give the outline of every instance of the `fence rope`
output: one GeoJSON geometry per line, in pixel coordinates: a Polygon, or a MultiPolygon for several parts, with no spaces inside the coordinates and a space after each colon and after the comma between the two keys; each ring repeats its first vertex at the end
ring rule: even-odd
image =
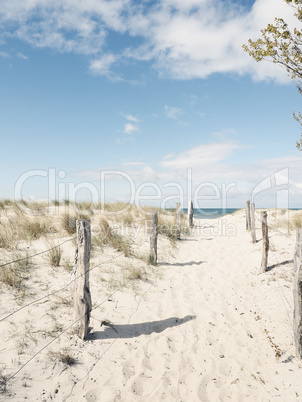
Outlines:
{"type": "MultiPolygon", "coordinates": [[[[85,314],[71,324],[61,332],[58,335],[45,345],[28,360],[15,372],[9,377],[6,379],[6,383],[13,379],[16,375],[43,351],[48,348],[49,344],[50,345],[59,338],[66,332],[74,325],[80,321],[81,319],[85,317],[86,313],[85,314]]],[[[100,303],[96,306],[91,309],[91,311],[95,310],[105,303],[109,299],[116,293],[120,291],[120,289],[117,289],[108,296],[100,303]]],[[[142,298],[147,292],[147,290],[141,297],[136,310],[130,316],[128,322],[128,324],[132,316],[137,310],[139,305],[142,298]]],[[[126,284],[131,281],[129,279],[126,283],[126,284]]],[[[153,285],[151,285],[148,291],[150,290],[153,285]]],[[[84,378],[87,376],[83,377],[84,378]]]]}
{"type": "MultiPolygon", "coordinates": [[[[92,267],[84,273],[72,279],[68,284],[63,287],[52,292],[25,305],[7,315],[0,319],[0,323],[1,322],[20,311],[34,304],[36,304],[45,299],[50,297],[55,294],[67,288],[74,282],[83,276],[87,272],[89,272],[96,268],[101,267],[99,264],[97,265],[92,267]]],[[[101,263],[101,264],[105,264],[109,263],[124,254],[123,252],[113,257],[101,263]]]]}
{"type": "Polygon", "coordinates": [[[64,244],[75,239],[75,237],[68,239],[58,245],[55,246],[46,250],[29,256],[23,257],[19,259],[5,263],[0,265],[0,269],[1,268],[8,265],[12,264],[29,259],[33,258],[40,255],[48,252],[57,248],[58,248],[64,244]]]}

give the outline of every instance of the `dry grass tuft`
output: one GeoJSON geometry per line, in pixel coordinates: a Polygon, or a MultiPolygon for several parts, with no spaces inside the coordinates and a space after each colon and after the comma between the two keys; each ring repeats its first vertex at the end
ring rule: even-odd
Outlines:
{"type": "Polygon", "coordinates": [[[5,367],[0,370],[0,394],[3,394],[8,392],[7,390],[8,376],[4,374],[5,368],[5,367]]]}
{"type": "Polygon", "coordinates": [[[132,267],[132,266],[126,271],[125,278],[127,280],[137,280],[148,281],[149,278],[145,268],[143,267],[132,267]]]}
{"type": "Polygon", "coordinates": [[[23,259],[22,255],[18,254],[19,253],[14,253],[11,258],[17,262],[1,267],[0,274],[0,281],[8,286],[12,287],[19,291],[24,290],[25,288],[25,282],[30,276],[30,270],[31,266],[29,258],[23,259]]]}
{"type": "Polygon", "coordinates": [[[101,218],[99,222],[99,230],[100,228],[99,234],[92,238],[92,242],[93,246],[99,246],[103,251],[103,245],[107,245],[113,248],[117,251],[122,251],[127,258],[131,253],[131,246],[129,241],[121,235],[117,233],[114,229],[111,228],[108,222],[105,218],[101,218]]]}
{"type": "Polygon", "coordinates": [[[72,356],[67,348],[65,348],[61,351],[56,351],[58,352],[50,351],[48,354],[52,361],[59,361],[63,363],[64,365],[68,366],[72,366],[76,364],[77,362],[77,360],[72,356]]]}
{"type": "MultiPolygon", "coordinates": [[[[302,228],[302,213],[300,212],[296,212],[298,213],[294,213],[291,217],[287,218],[281,218],[269,223],[269,227],[273,229],[273,230],[277,230],[280,229],[285,231],[288,233],[298,228],[302,228]]],[[[281,214],[283,215],[286,213],[284,212],[281,214]]]]}
{"type": "Polygon", "coordinates": [[[76,222],[77,220],[81,220],[90,219],[90,218],[91,217],[86,214],[82,214],[74,212],[70,213],[64,213],[61,218],[61,225],[64,230],[69,234],[72,235],[76,233],[76,222]]]}
{"type": "Polygon", "coordinates": [[[60,264],[62,256],[62,250],[60,246],[56,245],[54,241],[52,241],[48,243],[50,249],[48,253],[48,256],[50,264],[52,267],[56,267],[60,266],[60,264]]]}

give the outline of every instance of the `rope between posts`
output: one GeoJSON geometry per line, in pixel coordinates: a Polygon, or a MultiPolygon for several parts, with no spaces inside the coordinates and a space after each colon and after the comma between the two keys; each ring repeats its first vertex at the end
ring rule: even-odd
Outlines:
{"type": "Polygon", "coordinates": [[[75,237],[68,239],[58,245],[57,245],[46,250],[29,256],[23,257],[19,259],[5,263],[0,265],[0,269],[1,268],[5,266],[19,262],[30,259],[43,254],[60,247],[61,246],[66,243],[75,239],[75,237]]]}
{"type": "MultiPolygon", "coordinates": [[[[43,300],[48,298],[57,293],[58,293],[67,288],[74,282],[80,278],[88,272],[89,272],[98,267],[100,267],[100,265],[96,265],[88,270],[84,273],[78,276],[71,280],[68,284],[61,288],[57,290],[31,302],[23,306],[0,319],[0,323],[1,322],[20,311],[32,305],[40,302],[43,300]]],[[[123,252],[112,258],[110,259],[105,261],[101,264],[105,264],[110,262],[114,260],[124,254],[123,252]]]]}
{"type": "MultiPolygon", "coordinates": [[[[78,322],[85,317],[86,313],[85,314],[71,324],[66,328],[59,334],[53,339],[49,342],[36,353],[25,363],[12,375],[6,380],[6,382],[10,381],[13,378],[28,364],[44,350],[51,344],[67,331],[69,329],[78,322]]],[[[119,291],[117,290],[114,292],[105,299],[99,304],[91,309],[91,311],[92,311],[99,307],[103,304],[117,292],[119,291]]]]}

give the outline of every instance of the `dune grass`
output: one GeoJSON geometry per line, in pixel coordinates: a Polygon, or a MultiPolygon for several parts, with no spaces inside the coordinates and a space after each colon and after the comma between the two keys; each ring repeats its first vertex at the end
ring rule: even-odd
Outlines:
{"type": "Polygon", "coordinates": [[[81,220],[90,219],[90,215],[81,213],[77,213],[77,212],[72,211],[70,212],[65,212],[61,217],[61,225],[62,229],[70,235],[72,235],[76,233],[76,222],[77,220],[81,220]]]}
{"type": "Polygon", "coordinates": [[[0,274],[0,281],[8,286],[13,288],[19,291],[25,290],[25,281],[29,279],[31,272],[31,263],[29,258],[25,258],[21,254],[17,253],[13,253],[11,257],[14,263],[1,267],[0,274]]]}
{"type": "Polygon", "coordinates": [[[116,230],[112,229],[108,222],[108,220],[102,217],[99,222],[99,233],[92,238],[92,245],[100,247],[103,251],[104,245],[110,246],[117,251],[122,252],[127,258],[131,253],[131,246],[129,240],[123,236],[119,234],[116,230]]]}
{"type": "Polygon", "coordinates": [[[60,246],[56,245],[54,241],[47,242],[50,249],[47,255],[48,255],[49,260],[50,264],[52,267],[56,267],[60,266],[60,264],[62,256],[62,250],[60,246]]]}
{"type": "MultiPolygon", "coordinates": [[[[288,217],[289,218],[283,217],[279,218],[274,221],[270,221],[268,226],[274,230],[280,230],[280,229],[284,231],[288,234],[297,229],[298,228],[302,228],[302,212],[297,212],[288,217]]],[[[282,210],[281,215],[285,215],[285,210],[284,213],[282,210]]]]}

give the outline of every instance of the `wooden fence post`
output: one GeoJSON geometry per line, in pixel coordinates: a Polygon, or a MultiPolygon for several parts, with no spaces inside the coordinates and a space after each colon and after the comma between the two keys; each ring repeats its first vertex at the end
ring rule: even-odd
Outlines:
{"type": "Polygon", "coordinates": [[[182,204],[178,203],[176,205],[176,218],[177,232],[176,234],[177,240],[180,240],[181,228],[181,205],[182,204]]]}
{"type": "Polygon", "coordinates": [[[268,212],[264,211],[261,213],[262,227],[262,231],[263,247],[262,262],[261,264],[262,272],[266,272],[267,268],[268,259],[269,241],[268,232],[267,217],[267,213],[268,212]]]}
{"type": "Polygon", "coordinates": [[[188,224],[189,228],[192,228],[193,226],[193,216],[194,214],[193,203],[194,202],[190,201],[188,211],[188,224]]]}
{"type": "Polygon", "coordinates": [[[256,238],[255,221],[255,205],[256,204],[252,203],[250,205],[250,209],[251,227],[251,231],[252,243],[256,243],[256,238]]]}
{"type": "Polygon", "coordinates": [[[293,324],[294,336],[296,352],[296,357],[300,359],[302,358],[302,229],[297,227],[296,232],[296,246],[294,258],[294,275],[295,273],[294,282],[294,309],[293,324]]]}
{"type": "Polygon", "coordinates": [[[159,213],[155,212],[151,215],[150,235],[150,262],[155,265],[157,262],[157,248],[158,228],[158,214],[159,213]]]}
{"type": "Polygon", "coordinates": [[[75,282],[74,293],[75,315],[76,320],[78,320],[77,325],[77,334],[81,339],[85,339],[88,334],[89,327],[90,314],[92,306],[91,297],[89,286],[89,273],[90,261],[91,239],[91,235],[90,220],[76,220],[77,234],[77,244],[75,260],[75,277],[77,278],[75,282]]]}
{"type": "Polygon", "coordinates": [[[250,201],[246,201],[246,230],[250,230],[251,229],[251,225],[250,210],[250,201]]]}

